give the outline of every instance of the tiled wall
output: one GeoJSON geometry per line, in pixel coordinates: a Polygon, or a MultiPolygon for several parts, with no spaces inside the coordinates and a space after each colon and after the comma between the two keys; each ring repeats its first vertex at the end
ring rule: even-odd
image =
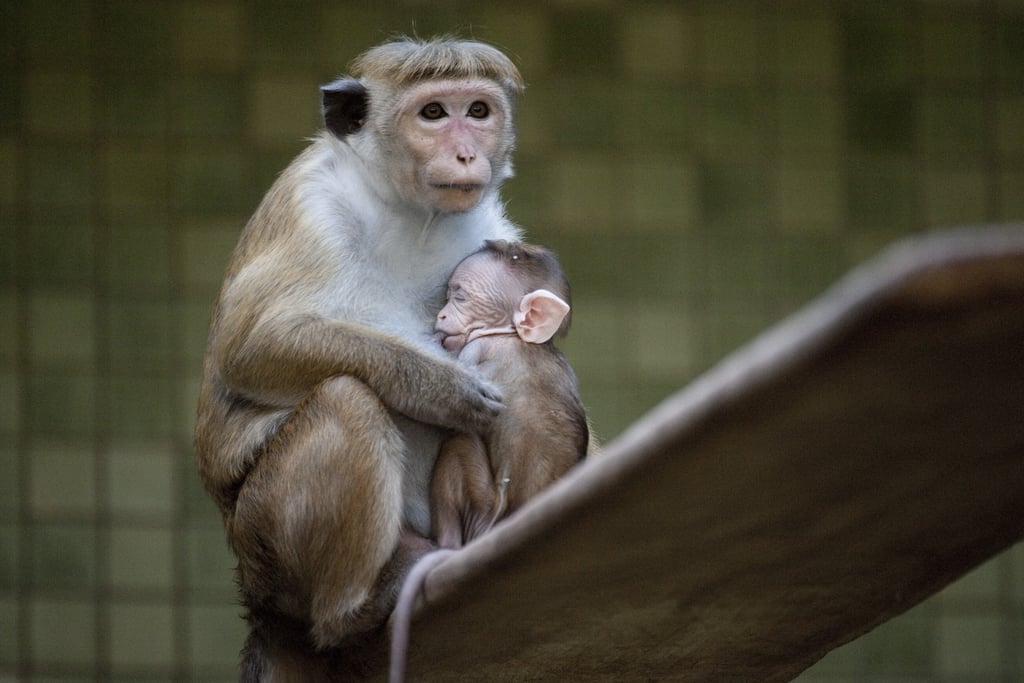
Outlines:
{"type": "MultiPolygon", "coordinates": [[[[575,327],[564,347],[578,371],[599,432],[608,439],[662,398],[772,322],[794,310],[854,264],[897,237],[937,226],[1024,218],[1024,3],[987,1],[621,2],[591,0],[472,2],[285,2],[247,0],[19,0],[0,7],[0,681],[231,681],[242,629],[218,516],[198,486],[191,460],[191,424],[208,309],[236,234],[268,185],[317,125],[317,85],[336,75],[357,52],[396,32],[460,31],[507,47],[530,82],[521,107],[518,177],[507,185],[508,212],[537,240],[557,247],[575,285],[575,327]]],[[[805,676],[812,681],[1024,681],[1024,546],[1017,546],[915,610],[833,654],[805,676]]]]}

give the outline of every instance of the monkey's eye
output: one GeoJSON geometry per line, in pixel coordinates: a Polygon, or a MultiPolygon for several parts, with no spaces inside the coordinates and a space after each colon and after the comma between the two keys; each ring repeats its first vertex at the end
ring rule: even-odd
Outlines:
{"type": "Polygon", "coordinates": [[[455,282],[448,288],[447,298],[449,302],[456,304],[463,303],[468,300],[464,288],[460,282],[455,282]]]}
{"type": "Polygon", "coordinates": [[[420,114],[424,119],[433,121],[434,120],[438,120],[448,115],[447,113],[442,105],[436,102],[432,102],[425,105],[421,110],[420,114]]]}
{"type": "Polygon", "coordinates": [[[489,108],[487,104],[481,101],[476,101],[470,105],[467,113],[471,117],[479,119],[486,118],[489,114],[489,108]]]}

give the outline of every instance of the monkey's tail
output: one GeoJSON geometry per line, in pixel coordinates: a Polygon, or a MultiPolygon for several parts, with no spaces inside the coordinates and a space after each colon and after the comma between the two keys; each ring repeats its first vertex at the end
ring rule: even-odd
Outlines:
{"type": "Polygon", "coordinates": [[[405,679],[411,622],[416,602],[420,595],[427,574],[456,551],[449,549],[441,549],[429,553],[420,558],[412,568],[403,583],[392,618],[392,628],[388,683],[404,683],[405,679]]]}

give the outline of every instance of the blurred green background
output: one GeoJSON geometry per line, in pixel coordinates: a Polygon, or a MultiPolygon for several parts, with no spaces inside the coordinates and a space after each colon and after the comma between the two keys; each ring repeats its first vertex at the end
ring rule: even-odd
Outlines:
{"type": "MultiPolygon", "coordinates": [[[[191,429],[208,313],[236,235],[270,183],[318,126],[318,85],[337,75],[358,52],[396,33],[456,32],[495,43],[515,58],[530,85],[521,103],[518,176],[505,187],[509,213],[536,240],[557,248],[575,286],[574,330],[563,346],[577,369],[597,430],[606,441],[663,398],[895,238],[937,227],[1024,218],[1024,3],[975,0],[715,2],[508,1],[282,2],[250,0],[31,0],[0,3],[0,681],[232,681],[243,630],[219,518],[192,471],[191,429]]],[[[826,658],[801,681],[1024,681],[1024,546],[1018,545],[919,607],[826,658]]]]}

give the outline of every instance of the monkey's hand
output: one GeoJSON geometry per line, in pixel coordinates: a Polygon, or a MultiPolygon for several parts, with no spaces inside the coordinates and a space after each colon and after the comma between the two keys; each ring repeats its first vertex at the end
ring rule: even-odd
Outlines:
{"type": "MultiPolygon", "coordinates": [[[[383,382],[376,387],[374,382],[368,382],[384,402],[399,412],[418,421],[463,431],[478,432],[489,426],[503,407],[503,397],[499,388],[479,376],[476,372],[448,359],[436,358],[414,351],[412,352],[423,357],[407,363],[403,361],[396,363],[395,370],[407,375],[406,381],[383,382]],[[401,372],[403,364],[407,372],[401,372]]],[[[398,354],[399,359],[406,354],[398,354]]]]}

